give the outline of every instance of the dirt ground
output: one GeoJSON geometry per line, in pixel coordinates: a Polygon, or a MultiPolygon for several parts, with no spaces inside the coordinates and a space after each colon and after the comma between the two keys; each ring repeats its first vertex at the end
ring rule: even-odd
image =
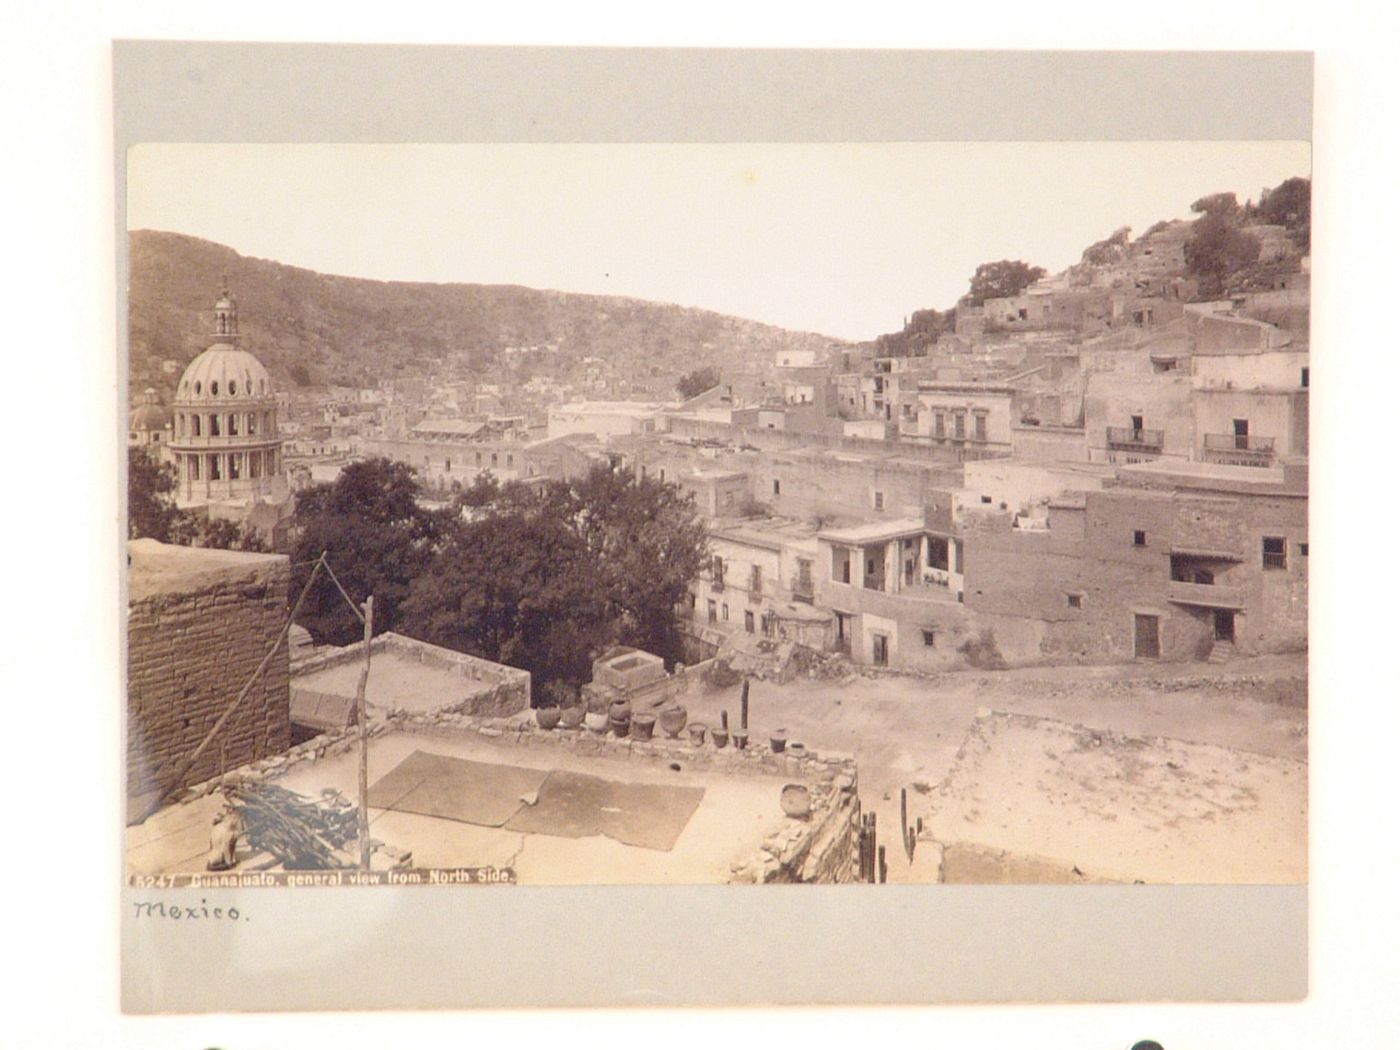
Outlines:
{"type": "MultiPolygon", "coordinates": [[[[1178,883],[1299,882],[1307,880],[1307,670],[1305,653],[1237,660],[1225,665],[1144,663],[1130,665],[956,672],[932,677],[862,676],[846,682],[798,679],[784,685],[751,682],[750,733],[758,746],[775,727],[811,748],[854,752],[859,765],[862,803],[875,812],[892,882],[952,878],[936,845],[921,841],[910,864],[898,834],[900,788],[907,789],[910,822],[923,818],[926,840],[973,845],[984,853],[1004,852],[1017,864],[966,864],[967,881],[1059,881],[1044,872],[1082,872],[1087,879],[1178,883]],[[1087,763],[1081,752],[1082,730],[1098,730],[1102,749],[1087,763]]],[[[724,690],[697,688],[683,698],[692,719],[718,725],[721,709],[738,725],[738,686],[724,690]]]]}

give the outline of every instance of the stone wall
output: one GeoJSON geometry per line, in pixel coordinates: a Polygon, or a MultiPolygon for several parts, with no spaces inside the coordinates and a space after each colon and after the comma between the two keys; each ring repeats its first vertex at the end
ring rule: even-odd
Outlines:
{"type": "MultiPolygon", "coordinates": [[[[507,716],[527,709],[530,703],[531,679],[529,672],[386,631],[371,640],[371,653],[390,652],[400,659],[416,662],[459,675],[464,679],[462,699],[442,706],[444,710],[483,716],[507,716]]],[[[363,659],[363,644],[358,643],[319,652],[297,662],[294,669],[298,676],[347,663],[357,663],[363,659]]]]}
{"type": "MultiPolygon", "coordinates": [[[[127,790],[132,796],[162,788],[236,698],[280,635],[286,614],[290,570],[286,557],[181,549],[142,542],[142,548],[133,544],[127,638],[128,669],[127,790]],[[161,568],[149,572],[145,556],[160,559],[161,568]]],[[[223,729],[178,786],[185,786],[287,749],[290,740],[288,660],[285,641],[223,729]]]]}
{"type": "MultiPolygon", "coordinates": [[[[834,752],[775,753],[756,734],[747,748],[717,748],[708,740],[697,747],[683,732],[681,740],[659,737],[641,741],[577,729],[541,730],[531,717],[485,717],[439,710],[429,714],[400,713],[369,721],[368,735],[402,732],[436,735],[478,734],[502,748],[555,749],[668,769],[674,764],[686,769],[737,775],[781,777],[809,787],[813,812],[805,819],[784,817],[778,803],[779,787],[774,779],[774,825],[757,855],[731,865],[731,881],[744,883],[857,882],[860,811],[856,765],[852,755],[834,752]]],[[[298,745],[282,754],[266,757],[228,774],[228,780],[272,780],[295,768],[324,757],[345,754],[358,747],[359,729],[349,726],[298,745]]],[[[219,791],[224,778],[216,778],[188,789],[181,802],[219,791]]]]}

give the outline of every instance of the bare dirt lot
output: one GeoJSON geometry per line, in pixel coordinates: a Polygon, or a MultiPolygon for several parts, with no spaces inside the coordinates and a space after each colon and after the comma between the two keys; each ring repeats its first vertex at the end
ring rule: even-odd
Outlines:
{"type": "MultiPolygon", "coordinates": [[[[1302,882],[1307,878],[1307,671],[1305,654],[1251,658],[1223,665],[1138,663],[1133,665],[959,672],[926,678],[861,676],[846,682],[799,679],[781,686],[758,681],[751,684],[750,729],[756,745],[766,745],[769,731],[784,727],[789,738],[813,748],[854,752],[860,768],[862,802],[876,813],[892,881],[1132,881],[1177,883],[1302,882]],[[899,839],[900,788],[907,789],[910,822],[923,818],[924,832],[910,864],[899,839]]],[[[740,690],[697,689],[683,698],[693,719],[718,725],[722,708],[736,725],[740,690]]]]}

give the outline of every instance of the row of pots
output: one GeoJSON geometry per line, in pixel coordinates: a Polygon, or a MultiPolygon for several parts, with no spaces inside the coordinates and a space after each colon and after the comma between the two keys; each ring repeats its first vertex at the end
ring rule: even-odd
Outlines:
{"type": "MultiPolygon", "coordinates": [[[[726,748],[731,736],[727,726],[712,728],[700,723],[688,724],[687,710],[681,705],[671,705],[661,710],[657,716],[647,713],[632,714],[630,702],[614,701],[607,712],[589,712],[581,705],[566,708],[542,707],[535,710],[536,723],[542,730],[586,728],[601,735],[610,731],[616,736],[649,741],[658,722],[666,735],[672,739],[678,739],[682,730],[689,728],[689,740],[694,747],[704,746],[707,734],[716,748],[726,748]]],[[[770,747],[774,753],[787,752],[798,757],[805,755],[806,749],[799,743],[788,744],[785,731],[777,730],[770,737],[770,747]]],[[[731,735],[736,749],[746,749],[749,737],[746,730],[738,730],[731,735]]]]}

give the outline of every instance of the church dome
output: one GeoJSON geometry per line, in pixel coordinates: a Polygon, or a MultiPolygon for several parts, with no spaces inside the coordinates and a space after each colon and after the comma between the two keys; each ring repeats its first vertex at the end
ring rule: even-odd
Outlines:
{"type": "Polygon", "coordinates": [[[133,409],[130,415],[129,429],[133,431],[155,431],[162,430],[169,426],[174,418],[172,412],[161,403],[155,389],[147,388],[144,392],[141,402],[133,409]]]}
{"type": "Polygon", "coordinates": [[[183,404],[214,402],[224,403],[269,398],[275,393],[267,369],[249,352],[227,344],[215,344],[196,357],[186,369],[177,388],[177,400],[183,404]]]}
{"type": "Polygon", "coordinates": [[[214,402],[222,404],[270,398],[275,394],[270,377],[264,366],[250,353],[238,347],[239,338],[236,303],[226,287],[214,305],[214,343],[194,359],[186,369],[177,387],[176,402],[186,407],[214,402]]]}

